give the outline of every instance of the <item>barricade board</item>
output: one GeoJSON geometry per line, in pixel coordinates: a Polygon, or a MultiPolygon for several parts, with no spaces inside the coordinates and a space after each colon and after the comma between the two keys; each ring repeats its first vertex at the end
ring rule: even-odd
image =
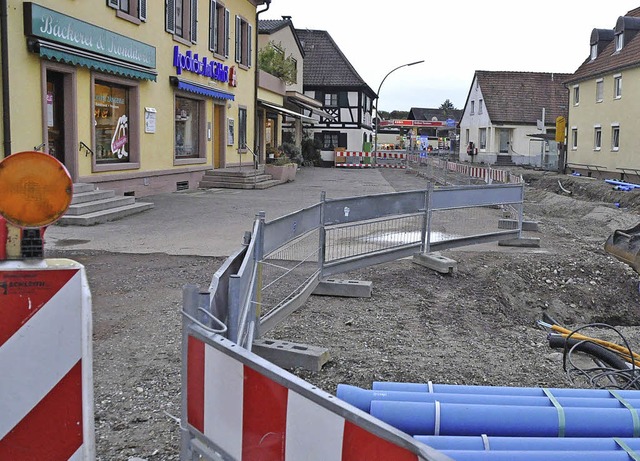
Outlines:
{"type": "Polygon", "coordinates": [[[394,461],[449,460],[445,456],[417,442],[407,435],[322,391],[254,354],[217,335],[210,335],[193,325],[187,329],[187,379],[186,420],[193,448],[198,440],[209,447],[223,459],[245,460],[266,459],[277,461],[305,460],[310,461],[394,461]]]}
{"type": "Polygon", "coordinates": [[[62,259],[48,259],[31,262],[17,261],[0,262],[0,395],[0,460],[95,460],[93,409],[93,389],[91,343],[92,336],[91,297],[83,266],[73,261],[62,259]]]}

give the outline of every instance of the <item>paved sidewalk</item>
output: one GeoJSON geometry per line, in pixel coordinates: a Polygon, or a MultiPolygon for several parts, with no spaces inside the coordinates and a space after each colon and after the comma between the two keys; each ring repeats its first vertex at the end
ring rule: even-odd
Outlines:
{"type": "Polygon", "coordinates": [[[155,203],[154,209],[116,221],[88,227],[50,225],[45,234],[45,249],[62,250],[66,249],[99,250],[126,253],[163,253],[180,255],[227,256],[240,246],[244,231],[251,230],[256,213],[264,210],[268,221],[320,202],[321,191],[326,191],[328,198],[334,198],[382,193],[396,191],[384,177],[394,175],[402,182],[406,173],[402,171],[384,172],[374,169],[345,170],[330,168],[302,168],[297,173],[295,181],[264,190],[213,189],[171,193],[141,198],[140,200],[155,203]]]}

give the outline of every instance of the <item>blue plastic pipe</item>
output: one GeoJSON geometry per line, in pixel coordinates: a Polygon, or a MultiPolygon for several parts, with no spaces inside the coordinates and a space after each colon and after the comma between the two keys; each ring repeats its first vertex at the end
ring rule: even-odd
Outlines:
{"type": "MultiPolygon", "coordinates": [[[[522,437],[486,437],[487,446],[481,436],[415,436],[415,439],[437,450],[515,451],[613,451],[621,449],[613,438],[584,438],[522,437]]],[[[630,448],[635,451],[640,451],[640,438],[623,438],[622,441],[630,448]]]]}
{"type": "MultiPolygon", "coordinates": [[[[490,386],[456,385],[446,384],[432,384],[432,392],[441,393],[500,395],[541,396],[546,396],[542,388],[516,387],[490,386]]],[[[548,391],[550,391],[554,397],[605,398],[611,397],[610,391],[603,389],[581,389],[559,388],[549,388],[548,391]]],[[[371,389],[376,390],[397,391],[418,392],[429,392],[429,383],[374,382],[371,389]]],[[[616,392],[624,399],[640,399],[640,390],[620,390],[616,392]]]]}
{"type": "Polygon", "coordinates": [[[640,185],[617,180],[610,179],[606,179],[605,182],[609,184],[615,185],[632,188],[640,188],[640,185]]]}
{"type": "MultiPolygon", "coordinates": [[[[372,401],[436,402],[449,403],[497,405],[538,406],[553,406],[552,401],[546,396],[476,394],[438,393],[377,390],[369,390],[350,385],[338,384],[336,396],[364,411],[369,412],[372,401]]],[[[608,396],[599,398],[560,397],[556,399],[562,407],[620,408],[625,408],[612,394],[608,396]]],[[[640,394],[637,399],[624,400],[633,407],[640,409],[640,394]]]]}
{"type": "Polygon", "coordinates": [[[560,452],[548,451],[446,451],[441,452],[456,461],[556,461],[632,461],[625,451],[606,451],[594,452],[584,451],[572,452],[564,451],[560,452]]]}
{"type": "Polygon", "coordinates": [[[559,411],[554,407],[543,407],[495,405],[472,405],[444,403],[374,401],[371,404],[371,415],[411,435],[478,435],[520,437],[633,437],[634,431],[632,413],[627,409],[593,408],[564,408],[564,429],[560,423],[559,411]]]}

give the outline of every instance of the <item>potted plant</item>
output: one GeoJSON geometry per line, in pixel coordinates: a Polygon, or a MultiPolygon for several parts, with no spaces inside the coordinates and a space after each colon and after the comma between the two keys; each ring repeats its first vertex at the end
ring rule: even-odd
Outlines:
{"type": "Polygon", "coordinates": [[[298,167],[297,163],[292,162],[287,156],[283,155],[277,158],[275,162],[266,164],[265,167],[265,173],[271,175],[273,179],[279,180],[284,182],[293,181],[298,167]]]}

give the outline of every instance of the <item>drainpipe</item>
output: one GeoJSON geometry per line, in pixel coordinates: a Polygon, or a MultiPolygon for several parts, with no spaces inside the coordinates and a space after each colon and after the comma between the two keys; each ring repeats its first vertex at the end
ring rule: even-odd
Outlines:
{"type": "Polygon", "coordinates": [[[254,61],[255,71],[254,94],[254,151],[258,157],[258,163],[260,163],[260,157],[261,153],[258,146],[259,136],[259,128],[260,130],[258,116],[258,87],[259,83],[258,78],[258,41],[259,31],[258,29],[259,15],[267,11],[270,6],[271,0],[266,0],[266,9],[256,11],[255,40],[255,57],[254,61]]]}
{"type": "Polygon", "coordinates": [[[8,17],[8,11],[7,0],[0,0],[0,28],[1,34],[0,47],[0,51],[2,58],[2,67],[1,71],[2,75],[3,125],[3,156],[8,157],[11,153],[11,135],[10,112],[9,70],[8,45],[8,33],[7,29],[8,17]]]}

